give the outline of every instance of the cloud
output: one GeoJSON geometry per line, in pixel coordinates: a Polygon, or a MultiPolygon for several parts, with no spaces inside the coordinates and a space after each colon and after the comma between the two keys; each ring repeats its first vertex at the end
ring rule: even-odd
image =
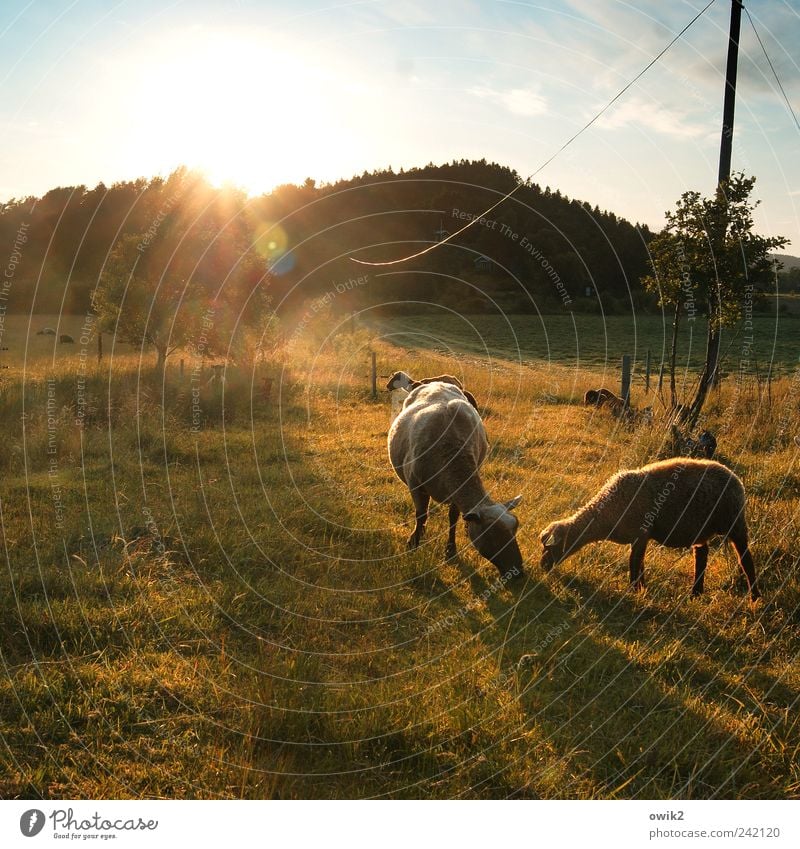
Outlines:
{"type": "Polygon", "coordinates": [[[634,97],[629,100],[616,104],[598,120],[597,125],[609,129],[620,129],[633,126],[637,126],[660,133],[680,138],[696,138],[706,135],[710,129],[706,124],[693,122],[685,112],[665,107],[653,102],[634,97]]]}
{"type": "Polygon", "coordinates": [[[547,110],[547,102],[537,89],[529,88],[515,88],[507,90],[496,89],[483,85],[470,88],[468,92],[476,97],[498,103],[512,114],[528,117],[544,114],[547,110]]]}

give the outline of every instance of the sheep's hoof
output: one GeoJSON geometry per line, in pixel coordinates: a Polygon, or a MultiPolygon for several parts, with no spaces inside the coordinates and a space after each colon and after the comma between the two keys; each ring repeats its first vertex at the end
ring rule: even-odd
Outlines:
{"type": "Polygon", "coordinates": [[[410,551],[415,550],[419,545],[420,539],[415,531],[408,539],[407,544],[407,549],[410,551]]]}
{"type": "Polygon", "coordinates": [[[445,560],[451,560],[456,559],[457,555],[457,549],[455,545],[452,546],[448,545],[445,550],[445,560]]]}

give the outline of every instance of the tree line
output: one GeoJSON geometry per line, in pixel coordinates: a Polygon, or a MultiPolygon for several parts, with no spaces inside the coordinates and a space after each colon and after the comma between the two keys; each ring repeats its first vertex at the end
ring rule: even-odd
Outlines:
{"type": "Polygon", "coordinates": [[[395,172],[390,168],[319,186],[311,179],[253,198],[232,187],[213,188],[202,175],[181,167],[165,178],[53,189],[40,198],[13,199],[0,206],[0,243],[13,246],[12,281],[3,280],[6,312],[93,313],[122,340],[153,347],[161,369],[172,351],[193,346],[198,353],[243,359],[276,342],[279,318],[316,299],[340,313],[374,309],[384,314],[425,311],[435,304],[463,312],[502,309],[512,312],[577,310],[600,302],[607,313],[617,300],[627,310],[650,306],[671,311],[673,319],[672,404],[677,405],[674,388],[675,348],[682,317],[698,314],[707,319],[707,357],[687,420],[694,423],[717,376],[720,328],[743,318],[764,291],[776,291],[776,268],[771,255],[786,245],[787,239],[754,234],[754,178],[736,174],[707,199],[695,190],[682,194],[660,234],[547,188],[522,180],[518,173],[495,163],[463,160],[395,172]],[[440,241],[439,248],[403,264],[373,267],[354,264],[353,258],[382,263],[411,255],[440,241]],[[471,221],[473,226],[444,242],[471,221]]]}
{"type": "Polygon", "coordinates": [[[573,302],[584,295],[624,298],[642,290],[639,281],[648,270],[647,244],[652,235],[647,228],[535,184],[524,184],[517,172],[493,163],[463,160],[440,166],[431,165],[398,172],[386,169],[327,184],[283,185],[260,197],[249,199],[237,189],[212,187],[200,176],[182,167],[168,177],[55,188],[40,197],[13,199],[0,205],[0,244],[11,245],[21,224],[28,226],[28,237],[16,274],[8,311],[46,313],[85,313],[106,271],[137,260],[139,273],[159,276],[166,298],[177,296],[191,269],[193,286],[209,299],[222,295],[214,290],[226,278],[225,300],[238,310],[256,280],[267,274],[273,303],[289,305],[329,292],[332,282],[347,280],[358,270],[350,256],[381,261],[405,255],[458,229],[516,186],[518,190],[487,222],[479,223],[423,260],[402,267],[396,275],[377,277],[341,305],[356,308],[394,301],[399,312],[406,301],[446,301],[475,310],[485,307],[485,296],[503,295],[506,309],[558,308],[565,298],[553,283],[556,276],[573,302]]]}

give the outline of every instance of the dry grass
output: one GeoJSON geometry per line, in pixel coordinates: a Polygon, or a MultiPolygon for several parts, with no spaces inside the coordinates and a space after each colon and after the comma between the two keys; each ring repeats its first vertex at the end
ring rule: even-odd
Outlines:
{"type": "Polygon", "coordinates": [[[597,373],[390,346],[361,332],[295,351],[270,406],[231,387],[223,428],[217,409],[201,432],[192,433],[184,394],[170,382],[168,405],[135,357],[89,379],[100,412],[83,430],[74,424],[74,374],[62,366],[56,375],[57,421],[48,433],[46,372],[25,380],[9,375],[2,417],[6,435],[1,496],[5,564],[1,590],[0,796],[66,797],[683,797],[796,798],[800,793],[798,505],[797,390],[787,379],[773,387],[772,407],[729,386],[713,399],[706,423],[719,434],[721,455],[746,479],[756,558],[766,598],[754,606],[747,599],[731,552],[713,551],[703,598],[690,599],[690,556],[654,547],[648,555],[648,592],[635,596],[626,588],[626,551],[607,543],[588,548],[545,577],[538,569],[538,529],[586,499],[617,468],[650,460],[661,449],[662,430],[627,428],[579,403],[597,373]],[[443,564],[447,515],[435,510],[424,546],[413,554],[403,550],[411,517],[410,498],[388,466],[385,444],[390,405],[368,395],[367,344],[376,346],[381,374],[399,367],[420,375],[446,371],[460,375],[483,405],[492,448],[484,479],[498,498],[523,493],[521,543],[531,577],[521,591],[494,590],[496,572],[460,540],[459,560],[443,564]],[[55,457],[64,526],[57,525],[49,463],[55,457]]]}

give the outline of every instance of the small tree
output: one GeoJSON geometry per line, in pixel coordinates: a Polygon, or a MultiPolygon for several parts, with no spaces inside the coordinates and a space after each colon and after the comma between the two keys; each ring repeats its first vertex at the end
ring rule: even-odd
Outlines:
{"type": "Polygon", "coordinates": [[[180,306],[195,308],[196,294],[188,291],[184,281],[169,274],[159,274],[141,251],[142,237],[138,235],[127,235],[120,239],[106,264],[94,301],[103,327],[116,335],[118,339],[133,345],[151,345],[157,351],[157,372],[163,373],[168,356],[186,344],[191,334],[192,323],[188,321],[176,321],[176,314],[180,306]]]}
{"type": "Polygon", "coordinates": [[[165,181],[152,180],[140,202],[147,207],[150,225],[144,233],[126,234],[119,239],[103,269],[95,298],[102,325],[122,340],[135,345],[151,345],[157,351],[157,371],[161,374],[171,353],[202,337],[198,350],[211,355],[219,353],[225,343],[224,332],[243,310],[249,315],[259,304],[251,298],[263,281],[267,265],[253,241],[253,224],[246,212],[247,197],[229,189],[213,189],[198,175],[180,168],[165,181]]]}
{"type": "MultiPolygon", "coordinates": [[[[716,381],[719,364],[720,336],[723,327],[734,323],[742,317],[745,299],[765,290],[774,273],[770,252],[786,245],[789,241],[783,237],[764,237],[753,232],[753,212],[760,201],[751,200],[755,179],[736,172],[729,180],[719,185],[713,197],[704,199],[696,190],[684,193],[673,212],[668,212],[663,244],[680,244],[691,281],[705,307],[708,322],[705,359],[695,395],[681,419],[691,428],[695,425],[704,405],[710,386],[716,381]]],[[[667,276],[674,283],[674,268],[667,276]]]]}
{"type": "Polygon", "coordinates": [[[642,283],[645,289],[657,295],[659,306],[673,310],[673,319],[669,361],[670,401],[670,409],[674,410],[678,404],[675,377],[677,354],[677,343],[681,316],[684,309],[688,312],[694,309],[696,297],[696,286],[692,279],[682,239],[668,230],[664,230],[652,239],[649,245],[650,258],[653,269],[653,274],[642,279],[642,283]]]}

